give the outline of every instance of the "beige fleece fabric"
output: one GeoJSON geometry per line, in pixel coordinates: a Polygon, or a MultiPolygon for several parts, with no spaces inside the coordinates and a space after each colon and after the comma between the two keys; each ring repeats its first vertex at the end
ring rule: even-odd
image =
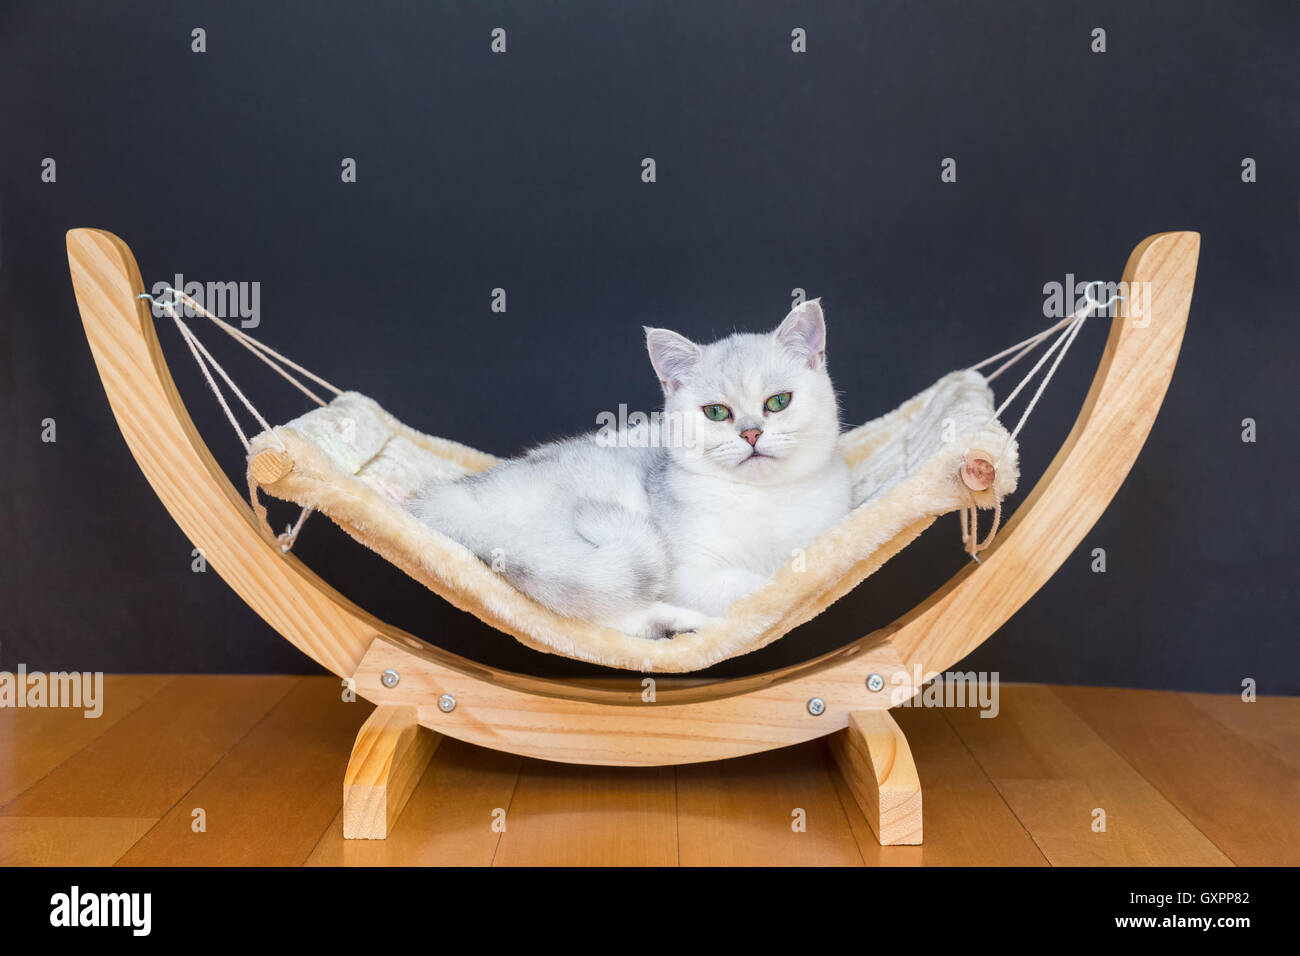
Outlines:
{"type": "Polygon", "coordinates": [[[286,476],[264,488],[272,495],[324,513],[353,537],[447,600],[534,649],[612,667],[645,672],[687,673],[763,647],[812,618],[848,592],[923,531],[937,517],[973,503],[986,510],[1015,489],[1019,476],[1017,447],[994,417],[993,392],[978,371],[952,372],[892,412],[843,434],[840,445],[853,474],[853,507],[849,514],[706,629],[660,641],[633,637],[613,629],[559,615],[519,591],[466,548],[416,520],[407,507],[424,485],[492,467],[497,458],[455,442],[422,434],[400,423],[367,396],[352,392],[253,439],[249,457],[269,448],[287,452],[293,467],[286,476]],[[963,454],[976,449],[992,453],[996,470],[994,486],[974,494],[958,478],[963,454]]]}

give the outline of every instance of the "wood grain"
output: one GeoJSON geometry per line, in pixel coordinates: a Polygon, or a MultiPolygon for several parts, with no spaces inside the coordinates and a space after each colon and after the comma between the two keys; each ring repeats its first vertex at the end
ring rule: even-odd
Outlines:
{"type": "Polygon", "coordinates": [[[284,677],[185,676],[174,679],[9,804],[0,808],[0,816],[108,817],[160,818],[296,684],[297,678],[284,677]]]}
{"type": "Polygon", "coordinates": [[[386,839],[443,737],[418,725],[416,708],[381,706],[374,709],[358,733],[345,773],[343,787],[343,826],[345,839],[386,839]]]}
{"type": "Polygon", "coordinates": [[[827,766],[819,742],[815,742],[741,758],[677,768],[677,789],[680,862],[682,866],[860,866],[864,865],[836,791],[832,770],[827,766]]]}
{"type": "Polygon", "coordinates": [[[105,675],[103,690],[103,712],[98,718],[85,718],[84,710],[61,708],[0,708],[0,805],[8,803],[67,759],[114,726],[175,678],[159,675],[105,675]]]}
{"type": "Polygon", "coordinates": [[[521,764],[518,783],[506,815],[506,827],[493,865],[502,866],[669,866],[677,864],[676,809],[672,768],[613,768],[556,764],[529,759],[521,764]]]}
{"type": "Polygon", "coordinates": [[[502,835],[495,827],[494,811],[509,808],[516,783],[521,758],[449,739],[440,746],[386,840],[378,841],[344,839],[340,812],[312,852],[307,866],[491,866],[502,835]]]}
{"type": "Polygon", "coordinates": [[[1047,866],[1047,860],[951,726],[941,708],[897,708],[890,712],[907,738],[916,763],[924,797],[926,843],[921,846],[881,846],[844,781],[837,773],[837,788],[860,851],[869,866],[1047,866]]]}
{"type": "Polygon", "coordinates": [[[917,845],[923,843],[923,806],[921,787],[911,752],[904,734],[887,711],[867,711],[852,714],[847,729],[827,738],[830,751],[860,810],[882,845],[917,845]]]}
{"type": "Polygon", "coordinates": [[[111,866],[156,823],[153,818],[109,817],[91,817],[81,818],[38,816],[34,817],[0,817],[0,866],[41,866],[94,867],[111,866]]]}
{"type": "Polygon", "coordinates": [[[298,865],[304,862],[341,809],[341,784],[353,739],[372,708],[363,702],[343,702],[339,682],[332,679],[299,679],[285,697],[197,783],[121,861],[122,865],[171,866],[298,865]],[[207,829],[199,833],[193,829],[195,809],[203,810],[207,829]]]}
{"type": "MultiPolygon", "coordinates": [[[[1121,756],[1141,769],[1141,775],[1235,863],[1255,866],[1294,866],[1300,864],[1300,771],[1229,729],[1182,694],[1168,692],[1069,687],[1056,689],[1056,693],[1121,756]]],[[[1237,702],[1243,710],[1254,705],[1237,702]]]]}
{"type": "MultiPolygon", "coordinates": [[[[907,737],[925,793],[926,845],[880,847],[820,741],[730,761],[654,770],[571,767],[532,761],[515,797],[519,757],[444,740],[387,841],[344,841],[340,789],[347,748],[369,712],[365,704],[343,703],[334,678],[304,678],[227,753],[205,748],[212,765],[153,828],[151,817],[48,813],[33,801],[26,816],[0,817],[0,863],[104,866],[111,863],[438,865],[635,863],[917,865],[1160,864],[1229,863],[1214,843],[1249,861],[1276,842],[1283,850],[1297,845],[1287,829],[1295,815],[1294,767],[1272,749],[1286,747],[1300,712],[1300,700],[1276,698],[1245,705],[1237,697],[1001,686],[999,717],[989,720],[972,711],[899,708],[891,713],[907,737]],[[207,810],[207,833],[192,832],[192,808],[207,810]],[[1107,833],[1092,833],[1092,811],[1107,810],[1107,833]],[[807,832],[789,829],[795,806],[806,810],[807,832]],[[493,828],[494,810],[506,810],[506,833],[493,828]]],[[[176,786],[174,762],[123,759],[96,772],[132,795],[120,811],[176,786]]],[[[208,705],[192,695],[172,694],[168,710],[152,714],[157,727],[190,722],[208,705]]],[[[37,788],[57,801],[69,800],[63,786],[37,788]]],[[[39,733],[40,723],[22,722],[21,736],[39,733]]],[[[87,759],[78,750],[64,764],[87,759]]]]}
{"type": "Polygon", "coordinates": [[[1231,865],[1231,861],[1189,820],[1048,687],[1002,687],[998,715],[993,719],[980,718],[976,710],[953,708],[944,712],[1004,799],[1053,865],[1231,865]],[[1105,811],[1105,832],[1094,831],[1095,812],[1105,811]]]}
{"type": "Polygon", "coordinates": [[[1300,697],[1260,697],[1250,702],[1243,701],[1239,694],[1187,693],[1186,697],[1193,705],[1226,727],[1295,770],[1300,772],[1300,697]]]}
{"type": "Polygon", "coordinates": [[[658,694],[655,702],[642,701],[640,684],[629,681],[637,690],[621,692],[588,689],[623,702],[612,704],[525,692],[490,681],[453,674],[416,648],[378,637],[353,676],[359,695],[386,704],[419,706],[420,723],[437,732],[504,751],[568,763],[643,766],[692,763],[746,754],[814,739],[846,723],[853,709],[887,708],[892,691],[909,686],[909,678],[889,644],[861,651],[853,666],[773,684],[757,682],[744,691],[727,697],[714,696],[711,688],[687,687],[658,694]],[[889,685],[879,693],[867,689],[866,674],[884,675],[889,685]],[[445,714],[435,702],[446,692],[458,701],[453,712],[445,714]],[[384,687],[381,675],[391,668],[401,675],[394,688],[384,687]],[[824,700],[825,710],[814,716],[807,705],[814,696],[824,700]]]}

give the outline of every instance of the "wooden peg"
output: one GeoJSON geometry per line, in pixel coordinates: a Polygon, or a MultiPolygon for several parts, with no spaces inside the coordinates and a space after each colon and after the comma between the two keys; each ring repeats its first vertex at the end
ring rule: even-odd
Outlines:
{"type": "Polygon", "coordinates": [[[251,458],[248,463],[249,474],[256,480],[259,485],[267,485],[272,484],[292,472],[293,464],[292,460],[286,453],[272,449],[266,449],[251,458]]]}
{"type": "Polygon", "coordinates": [[[993,484],[996,474],[991,455],[985,451],[977,450],[972,450],[965,456],[959,472],[962,481],[970,489],[974,491],[983,491],[987,489],[993,484]]]}

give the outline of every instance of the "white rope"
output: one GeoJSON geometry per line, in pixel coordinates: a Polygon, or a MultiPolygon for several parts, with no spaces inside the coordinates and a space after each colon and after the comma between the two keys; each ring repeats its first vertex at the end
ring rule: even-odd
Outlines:
{"type": "Polygon", "coordinates": [[[1083,318],[1072,317],[1070,322],[1047,350],[1040,357],[1030,370],[1013,389],[994,413],[993,418],[999,419],[1010,404],[1026,386],[1030,383],[1041,368],[1053,355],[1070,334],[1082,324],[1083,318]]]}
{"type": "Polygon", "coordinates": [[[171,302],[159,302],[160,307],[173,320],[200,368],[208,384],[247,452],[251,447],[250,443],[229,405],[209,370],[209,362],[262,427],[264,431],[271,431],[271,426],[239,388],[234,383],[221,365],[215,360],[176,312],[171,302]]]}
{"type": "Polygon", "coordinates": [[[986,376],[986,380],[990,382],[994,380],[1006,370],[1014,365],[1031,352],[1049,335],[1069,324],[1072,316],[1042,332],[1016,354],[1006,361],[990,374],[986,376]]]}
{"type": "MultiPolygon", "coordinates": [[[[181,318],[175,308],[174,299],[184,301],[220,325],[227,325],[201,308],[188,297],[167,286],[164,290],[174,297],[168,300],[155,299],[151,294],[143,293],[139,297],[158,305],[173,321],[198,365],[207,383],[247,453],[251,453],[251,444],[212,374],[213,368],[262,428],[263,432],[272,432],[272,426],[236,384],[223,367],[210,353],[192,330],[181,318]]],[[[266,510],[259,500],[257,481],[249,473],[248,478],[250,504],[264,532],[278,544],[282,552],[288,552],[293,546],[306,519],[314,510],[309,507],[303,507],[297,521],[282,534],[276,535],[270,527],[266,510]]],[[[263,358],[265,362],[322,405],[326,404],[268,359],[263,358]]],[[[239,335],[260,347],[262,345],[239,331],[239,335]]]]}
{"type": "Polygon", "coordinates": [[[972,366],[968,370],[977,370],[1013,352],[1022,351],[991,374],[985,376],[986,381],[992,381],[1005,370],[1034,348],[1050,335],[1082,317],[1086,318],[1095,309],[1108,307],[1115,302],[1124,299],[1119,295],[1112,296],[1106,303],[1098,303],[1092,296],[1092,287],[1105,284],[1105,280],[1095,280],[1083,286],[1086,304],[1074,313],[1031,336],[991,356],[972,366]]]}
{"type": "Polygon", "coordinates": [[[1025,424],[1085,321],[1094,310],[1107,308],[1124,297],[1117,293],[1104,303],[1097,302],[1092,293],[1093,286],[1105,284],[1101,279],[1084,285],[1085,305],[1068,317],[971,367],[970,370],[977,370],[1011,353],[1015,354],[985,378],[990,381],[1035,349],[1053,333],[1060,332],[1056,339],[1014,388],[994,413],[993,420],[998,420],[1017,396],[1031,381],[1049,359],[1060,350],[1034,394],[1016,426],[1010,434],[1010,439],[1014,440],[1025,424]]]}
{"type": "Polygon", "coordinates": [[[969,370],[975,371],[1019,349],[1021,352],[1005,363],[992,373],[985,376],[987,381],[992,381],[1008,368],[1043,341],[1048,335],[1074,320],[1075,316],[1068,316],[1049,328],[1042,330],[1034,335],[970,367],[969,370]]]}
{"type": "Polygon", "coordinates": [[[244,330],[225,321],[209,311],[186,294],[170,287],[164,287],[197,313],[207,318],[242,344],[269,365],[276,369],[297,387],[306,392],[306,388],[274,364],[272,358],[287,365],[336,395],[341,395],[342,391],[314,373],[300,365],[248,334],[244,330]]]}
{"type": "MultiPolygon", "coordinates": [[[[1032,380],[1052,356],[1056,356],[1014,428],[1009,434],[1003,449],[1003,455],[1023,428],[1086,320],[1095,309],[1108,307],[1124,297],[1117,294],[1104,303],[1098,303],[1092,294],[1092,287],[1104,283],[1095,280],[1084,287],[1086,304],[1075,313],[969,368],[974,371],[1010,355],[995,371],[984,377],[989,383],[1034,350],[1055,333],[1059,332],[1055,340],[998,407],[990,419],[990,423],[999,420],[1011,403],[1032,380]]],[[[980,562],[979,554],[991,545],[1000,525],[1002,500],[1001,495],[995,495],[993,524],[984,540],[980,541],[978,535],[978,507],[973,494],[968,491],[969,504],[960,509],[961,534],[968,553],[973,560],[980,562]]],[[[992,463],[997,470],[999,462],[992,463]]]]}
{"type": "Polygon", "coordinates": [[[1085,318],[1081,317],[1073,323],[1063,335],[1064,343],[1059,353],[1032,397],[1016,426],[1010,434],[1010,440],[1014,441],[1025,424],[1070,347],[1084,323],[1085,318]]]}
{"type": "Polygon", "coordinates": [[[250,472],[247,476],[249,503],[264,533],[278,544],[282,553],[287,553],[294,545],[303,525],[314,509],[310,507],[303,507],[295,524],[287,527],[285,532],[277,535],[271,528],[267,511],[259,497],[260,486],[250,472]]]}
{"type": "Polygon", "coordinates": [[[992,524],[982,543],[978,539],[978,506],[971,489],[966,489],[968,503],[959,509],[962,541],[970,557],[980,564],[979,553],[987,549],[992,543],[1000,527],[1002,515],[1001,511],[1002,501],[1001,497],[995,497],[994,512],[992,524]]]}
{"type": "Polygon", "coordinates": [[[213,314],[186,294],[169,286],[163,286],[162,291],[169,293],[197,313],[210,320],[317,404],[323,406],[327,403],[279,365],[276,360],[292,368],[335,395],[341,395],[342,391],[325,380],[238,328],[213,314]]]}

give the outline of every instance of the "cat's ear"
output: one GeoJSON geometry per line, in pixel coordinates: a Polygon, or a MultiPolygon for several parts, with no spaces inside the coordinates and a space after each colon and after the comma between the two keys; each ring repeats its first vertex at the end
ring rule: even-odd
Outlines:
{"type": "Polygon", "coordinates": [[[645,327],[647,348],[651,361],[666,394],[672,393],[699,359],[701,350],[699,346],[678,333],[666,329],[645,327]]]}
{"type": "Polygon", "coordinates": [[[820,299],[805,301],[791,310],[773,335],[786,349],[806,360],[810,368],[817,369],[825,363],[826,329],[820,299]]]}

